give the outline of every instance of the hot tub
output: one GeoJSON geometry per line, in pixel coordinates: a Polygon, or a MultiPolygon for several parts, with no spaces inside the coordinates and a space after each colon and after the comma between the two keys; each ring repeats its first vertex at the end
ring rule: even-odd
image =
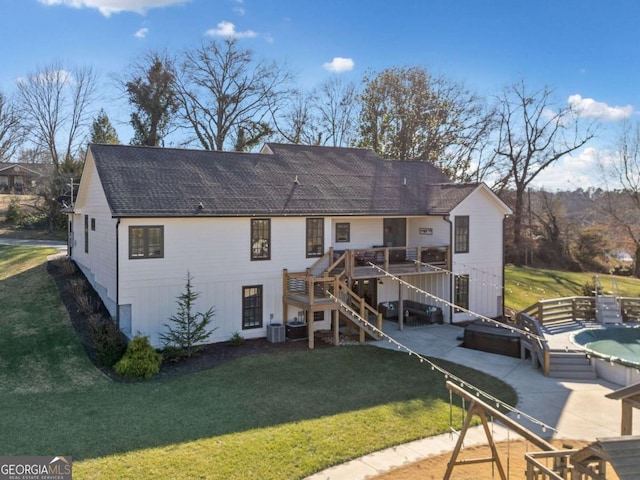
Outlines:
{"type": "Polygon", "coordinates": [[[520,358],[520,334],[511,331],[505,328],[496,328],[496,325],[483,322],[478,320],[465,327],[464,332],[464,340],[463,347],[518,358],[520,358]]]}
{"type": "Polygon", "coordinates": [[[640,382],[640,326],[629,327],[625,326],[608,326],[610,327],[585,329],[571,336],[571,341],[586,350],[590,355],[598,377],[619,385],[625,386],[640,382]]]}

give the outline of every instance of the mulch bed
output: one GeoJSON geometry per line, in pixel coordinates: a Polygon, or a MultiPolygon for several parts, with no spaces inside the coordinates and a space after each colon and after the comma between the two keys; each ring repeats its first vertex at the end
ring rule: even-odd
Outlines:
{"type": "MultiPolygon", "coordinates": [[[[270,343],[264,338],[259,339],[249,339],[238,345],[226,342],[204,345],[201,351],[195,356],[177,361],[163,361],[158,377],[167,377],[183,375],[212,368],[234,359],[250,355],[266,353],[277,353],[308,350],[308,340],[290,341],[279,343],[270,343]]],[[[60,297],[68,312],[73,327],[85,351],[96,367],[115,380],[120,381],[126,381],[111,369],[98,366],[96,362],[96,357],[91,338],[91,333],[86,314],[80,311],[76,298],[69,288],[70,284],[75,281],[86,281],[85,275],[76,267],[73,275],[69,273],[68,267],[64,266],[64,262],[71,262],[66,257],[49,261],[47,265],[47,271],[53,279],[58,289],[60,297]]],[[[96,313],[109,320],[110,315],[97,294],[87,282],[88,294],[96,308],[96,313]]],[[[330,332],[316,332],[315,343],[315,348],[325,348],[333,346],[330,342],[331,336],[330,332]]]]}

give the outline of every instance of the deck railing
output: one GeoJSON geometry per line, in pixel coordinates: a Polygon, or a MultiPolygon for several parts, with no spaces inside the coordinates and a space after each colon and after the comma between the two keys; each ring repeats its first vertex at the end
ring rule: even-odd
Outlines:
{"type": "Polygon", "coordinates": [[[333,277],[317,277],[309,275],[305,273],[289,273],[285,271],[285,296],[296,295],[308,297],[308,304],[313,305],[317,299],[326,299],[330,298],[329,293],[335,295],[337,278],[333,277]]]}
{"type": "MultiPolygon", "coordinates": [[[[526,475],[526,480],[564,480],[568,478],[583,478],[582,475],[575,477],[576,472],[571,463],[571,456],[580,451],[577,449],[560,450],[535,452],[529,452],[525,454],[525,458],[527,466],[526,475]],[[550,462],[553,467],[549,467],[550,462]]],[[[600,477],[591,477],[595,479],[600,477]]]]}
{"type": "Polygon", "coordinates": [[[404,269],[402,273],[411,273],[407,270],[415,270],[416,273],[424,272],[423,264],[445,268],[449,265],[449,247],[445,246],[439,247],[376,247],[364,249],[353,249],[344,251],[345,257],[345,268],[347,276],[354,276],[356,272],[356,267],[367,267],[372,264],[386,271],[389,271],[398,266],[409,267],[404,269]]]}
{"type": "MultiPolygon", "coordinates": [[[[541,367],[545,376],[550,376],[553,352],[544,337],[544,325],[572,321],[595,320],[595,297],[581,297],[570,297],[540,301],[519,313],[518,322],[523,330],[531,333],[531,336],[521,335],[521,349],[531,351],[532,360],[536,361],[541,367]]],[[[564,349],[564,353],[581,352],[575,349],[568,350],[564,349]]]]}
{"type": "Polygon", "coordinates": [[[546,340],[544,340],[544,333],[542,330],[540,322],[537,319],[523,311],[518,315],[518,323],[522,330],[530,333],[531,335],[527,335],[521,334],[521,349],[525,349],[531,352],[532,359],[535,359],[542,369],[545,376],[549,376],[550,370],[550,363],[551,350],[546,340]]]}
{"type": "MultiPolygon", "coordinates": [[[[356,311],[361,318],[370,323],[370,316],[372,315],[376,317],[375,327],[380,331],[382,331],[382,314],[372,306],[366,303],[365,299],[359,296],[348,287],[346,283],[339,281],[338,284],[339,296],[342,301],[355,311],[356,311]]],[[[360,327],[360,342],[364,342],[365,330],[360,327]]]]}
{"type": "Polygon", "coordinates": [[[521,312],[535,318],[541,324],[573,320],[595,320],[595,297],[570,297],[539,301],[521,312]]]}
{"type": "MultiPolygon", "coordinates": [[[[542,325],[550,323],[565,321],[596,320],[595,311],[596,313],[595,297],[578,296],[547,300],[542,300],[523,310],[522,313],[532,316],[542,325]]],[[[622,315],[622,320],[625,322],[640,321],[640,298],[632,297],[616,297],[619,302],[622,315]]]]}
{"type": "MultiPolygon", "coordinates": [[[[569,321],[590,321],[596,319],[595,297],[578,296],[547,300],[542,300],[522,311],[518,315],[518,323],[524,331],[529,332],[532,336],[521,335],[521,348],[531,351],[532,359],[536,360],[543,370],[545,376],[549,376],[551,365],[553,351],[544,339],[544,326],[569,321]]],[[[623,297],[619,299],[621,305],[623,321],[638,321],[640,317],[640,298],[627,298],[623,297]]],[[[583,352],[577,349],[565,349],[564,352],[583,352]]]]}

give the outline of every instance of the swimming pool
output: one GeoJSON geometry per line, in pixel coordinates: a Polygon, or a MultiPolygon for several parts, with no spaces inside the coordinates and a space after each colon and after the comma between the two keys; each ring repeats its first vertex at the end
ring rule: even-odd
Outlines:
{"type": "Polygon", "coordinates": [[[595,367],[596,373],[599,377],[617,384],[624,386],[640,382],[640,325],[632,326],[612,326],[601,328],[589,328],[576,333],[571,338],[572,342],[581,347],[588,352],[595,367]]]}

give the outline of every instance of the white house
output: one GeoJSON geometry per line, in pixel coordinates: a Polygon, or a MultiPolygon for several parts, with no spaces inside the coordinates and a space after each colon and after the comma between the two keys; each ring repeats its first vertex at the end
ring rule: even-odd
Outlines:
{"type": "Polygon", "coordinates": [[[226,341],[237,331],[246,338],[266,337],[269,324],[305,320],[308,332],[335,327],[355,320],[340,310],[335,298],[342,298],[364,315],[377,314],[378,303],[410,300],[441,307],[446,322],[468,319],[470,314],[453,308],[442,299],[491,318],[502,314],[503,260],[503,220],[511,210],[482,183],[454,184],[428,162],[384,160],[367,149],[266,144],[260,153],[217,152],[113,145],[90,145],[77,196],[70,218],[70,253],[127,336],[148,335],[153,345],[160,346],[159,335],[177,306],[176,297],[183,292],[188,271],[193,278],[194,289],[200,293],[197,310],[215,309],[213,342],[226,341]],[[434,295],[429,297],[394,280],[389,274],[434,295]]]}

